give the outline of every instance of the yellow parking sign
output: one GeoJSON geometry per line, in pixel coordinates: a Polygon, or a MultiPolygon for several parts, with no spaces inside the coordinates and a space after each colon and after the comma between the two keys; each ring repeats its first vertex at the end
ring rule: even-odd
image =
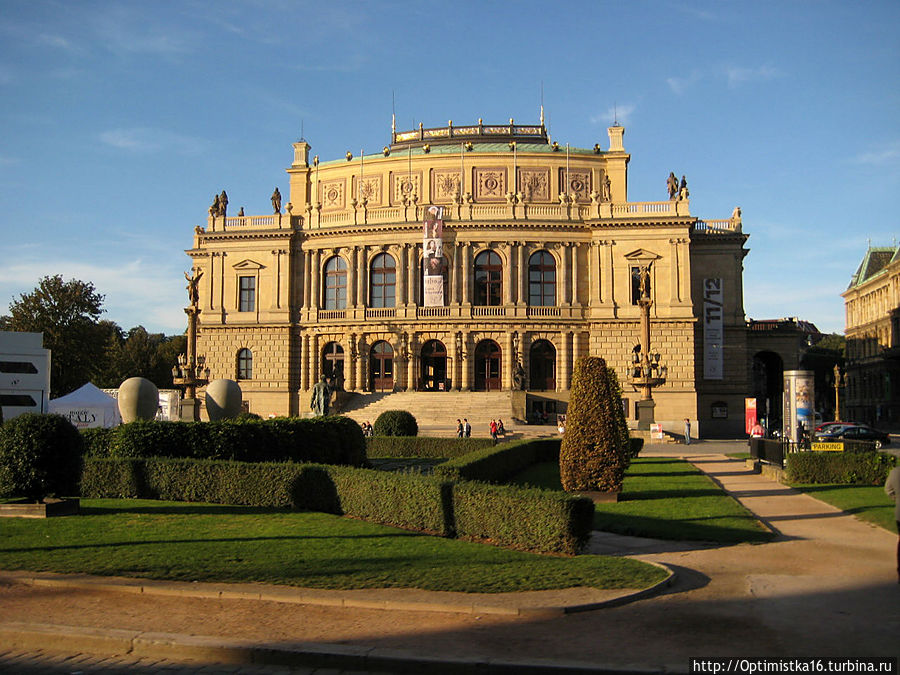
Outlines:
{"type": "Polygon", "coordinates": [[[811,450],[815,452],[840,452],[844,451],[844,442],[815,442],[811,444],[811,450]]]}

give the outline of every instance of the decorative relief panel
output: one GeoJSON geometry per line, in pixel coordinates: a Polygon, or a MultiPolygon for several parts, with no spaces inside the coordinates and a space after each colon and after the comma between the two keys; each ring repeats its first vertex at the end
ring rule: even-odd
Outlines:
{"type": "Polygon", "coordinates": [[[504,201],[507,189],[506,168],[500,168],[494,169],[486,168],[475,168],[475,200],[487,202],[496,201],[504,201]]]}
{"type": "Polygon", "coordinates": [[[423,198],[421,180],[421,175],[417,172],[412,173],[396,174],[393,177],[393,202],[396,204],[402,204],[405,198],[412,195],[417,195],[420,201],[423,198]]]}
{"type": "Polygon", "coordinates": [[[324,209],[341,209],[345,208],[346,199],[345,188],[345,181],[341,179],[321,183],[320,189],[321,201],[324,209]]]}
{"type": "Polygon", "coordinates": [[[549,169],[519,169],[519,190],[523,195],[526,202],[548,202],[550,198],[549,181],[550,183],[549,169]]]}
{"type": "Polygon", "coordinates": [[[357,199],[361,200],[364,198],[368,200],[368,206],[379,206],[383,204],[382,195],[382,176],[376,176],[374,177],[365,177],[357,180],[359,186],[357,190],[357,199]]]}
{"type": "Polygon", "coordinates": [[[559,183],[562,188],[559,192],[567,192],[575,195],[578,202],[589,202],[592,188],[591,181],[591,174],[590,170],[566,170],[564,167],[559,169],[559,183]],[[567,173],[568,175],[568,187],[566,184],[567,173]]]}
{"type": "Polygon", "coordinates": [[[432,177],[432,202],[450,202],[460,191],[460,174],[458,171],[446,170],[435,170],[432,177]]]}

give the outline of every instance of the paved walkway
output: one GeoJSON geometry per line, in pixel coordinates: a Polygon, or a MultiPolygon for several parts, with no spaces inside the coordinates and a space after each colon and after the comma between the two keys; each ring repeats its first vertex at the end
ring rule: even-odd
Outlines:
{"type": "Polygon", "coordinates": [[[641,456],[685,456],[759,516],[778,536],[772,544],[724,546],[651,540],[597,533],[591,542],[591,552],[631,556],[669,566],[677,572],[672,585],[651,597],[618,605],[627,598],[582,589],[481,599],[415,591],[361,591],[318,596],[301,605],[284,598],[305,591],[268,590],[286,597],[240,595],[242,588],[212,589],[193,584],[193,595],[177,585],[157,585],[131,581],[130,592],[109,592],[91,582],[0,585],[0,671],[33,672],[120,672],[92,668],[113,653],[150,672],[176,672],[176,664],[192,658],[183,672],[226,672],[224,662],[250,673],[260,662],[294,667],[284,672],[344,671],[385,672],[523,673],[590,672],[600,669],[686,672],[690,656],[900,656],[900,591],[894,566],[896,536],[747,470],[743,462],[727,459],[723,453],[744,450],[746,444],[701,442],[690,445],[648,445],[641,456]],[[46,657],[50,647],[81,659],[70,670],[23,670],[29,658],[46,657]],[[604,604],[603,610],[565,612],[604,604]]]}

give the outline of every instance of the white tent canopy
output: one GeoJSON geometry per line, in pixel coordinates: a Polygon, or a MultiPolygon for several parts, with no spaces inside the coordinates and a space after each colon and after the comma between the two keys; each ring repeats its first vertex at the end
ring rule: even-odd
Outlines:
{"type": "Polygon", "coordinates": [[[66,417],[76,428],[112,427],[122,423],[116,400],[102,391],[91,383],[87,383],[77,390],[65,396],[49,401],[49,411],[66,417]]]}

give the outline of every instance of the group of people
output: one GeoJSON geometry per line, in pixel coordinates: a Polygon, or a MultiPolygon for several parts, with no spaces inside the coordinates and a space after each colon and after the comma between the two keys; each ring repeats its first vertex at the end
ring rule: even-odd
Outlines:
{"type": "Polygon", "coordinates": [[[369,421],[364,421],[361,425],[362,430],[365,437],[370,437],[374,436],[373,427],[369,421]]]}
{"type": "Polygon", "coordinates": [[[463,420],[457,419],[457,438],[470,437],[472,428],[466,417],[463,420]]]}
{"type": "Polygon", "coordinates": [[[490,433],[493,443],[496,444],[499,436],[505,434],[505,430],[502,419],[495,420],[491,419],[489,427],[490,433]]]}

